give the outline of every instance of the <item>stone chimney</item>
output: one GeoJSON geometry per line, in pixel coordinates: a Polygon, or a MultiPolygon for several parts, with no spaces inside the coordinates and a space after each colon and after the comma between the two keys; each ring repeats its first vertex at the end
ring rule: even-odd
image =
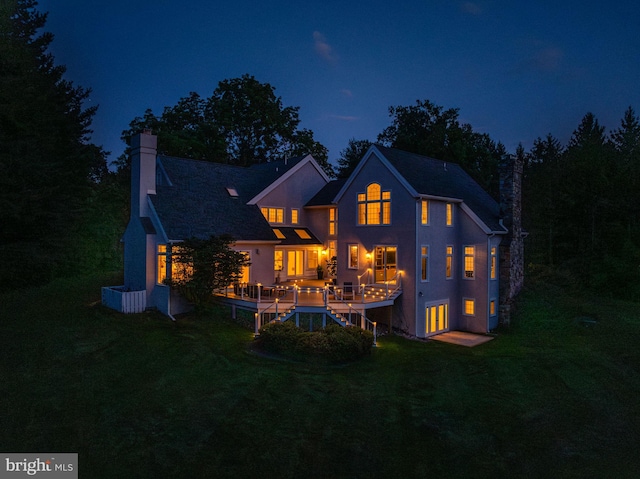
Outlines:
{"type": "Polygon", "coordinates": [[[522,220],[522,180],[524,165],[524,158],[512,155],[507,155],[501,159],[499,166],[500,186],[500,211],[503,224],[508,230],[500,245],[500,323],[509,324],[510,320],[511,307],[514,299],[522,288],[524,280],[524,250],[522,220]]]}
{"type": "Polygon", "coordinates": [[[131,142],[131,217],[144,217],[149,216],[147,198],[147,194],[156,194],[156,165],[157,143],[157,136],[153,135],[150,130],[144,130],[143,132],[132,137],[131,142]]]}

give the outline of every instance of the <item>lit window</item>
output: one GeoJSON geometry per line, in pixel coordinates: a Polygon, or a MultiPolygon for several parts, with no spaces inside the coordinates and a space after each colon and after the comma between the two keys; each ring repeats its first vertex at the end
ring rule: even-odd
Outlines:
{"type": "Polygon", "coordinates": [[[452,226],[453,224],[453,204],[451,203],[446,203],[446,225],[448,226],[452,226]]]}
{"type": "Polygon", "coordinates": [[[291,224],[298,224],[299,222],[299,210],[297,209],[292,209],[291,212],[291,224]]]}
{"type": "Polygon", "coordinates": [[[491,300],[490,302],[489,313],[490,311],[490,316],[495,316],[496,314],[496,302],[495,300],[491,300]]]}
{"type": "Polygon", "coordinates": [[[307,231],[303,229],[295,229],[296,234],[302,239],[311,239],[311,237],[307,231]]]}
{"type": "Polygon", "coordinates": [[[167,246],[164,244],[159,244],[157,247],[157,284],[163,284],[167,277],[167,269],[168,259],[167,246]]]}
{"type": "Polygon", "coordinates": [[[308,251],[307,262],[307,268],[310,269],[316,269],[318,265],[318,253],[317,249],[312,251],[308,251]]]}
{"type": "Polygon", "coordinates": [[[283,269],[283,251],[281,250],[275,250],[274,253],[274,271],[282,271],[283,269]]]}
{"type": "Polygon", "coordinates": [[[464,246],[464,269],[465,273],[464,277],[468,279],[473,279],[475,271],[474,269],[475,251],[475,246],[464,246]]]}
{"type": "Polygon", "coordinates": [[[269,223],[284,223],[284,209],[280,208],[262,207],[261,210],[262,213],[269,223]]]}
{"type": "Polygon", "coordinates": [[[351,269],[357,269],[358,267],[358,255],[359,249],[357,244],[351,244],[349,245],[348,246],[348,268],[351,269]]]}
{"type": "Polygon", "coordinates": [[[429,273],[428,269],[429,263],[429,246],[421,246],[421,281],[429,281],[429,273]]]}
{"type": "Polygon", "coordinates": [[[337,235],[337,209],[335,208],[330,208],[329,211],[329,235],[333,236],[337,235]]]}
{"type": "Polygon", "coordinates": [[[463,301],[463,314],[472,316],[475,315],[475,300],[473,299],[469,299],[465,298],[463,301]]]}
{"type": "Polygon", "coordinates": [[[273,231],[277,238],[280,239],[284,239],[286,238],[284,234],[282,233],[280,229],[278,229],[274,228],[273,231]]]}
{"type": "Polygon", "coordinates": [[[328,242],[328,259],[330,260],[336,256],[336,241],[332,240],[328,242]]]}
{"type": "Polygon", "coordinates": [[[174,280],[183,280],[193,274],[193,269],[190,262],[183,262],[175,260],[172,261],[172,256],[179,257],[184,250],[178,246],[169,247],[164,244],[159,244],[157,247],[157,283],[162,284],[171,279],[174,280]]]}
{"type": "Polygon", "coordinates": [[[363,225],[378,225],[382,224],[386,225],[391,224],[391,191],[381,191],[380,185],[376,183],[372,183],[367,188],[366,193],[360,193],[357,195],[358,205],[358,224],[363,225]]]}
{"type": "Polygon", "coordinates": [[[453,246],[447,246],[446,249],[446,278],[448,279],[452,278],[453,268],[453,246]]]}
{"type": "Polygon", "coordinates": [[[497,277],[497,256],[496,247],[491,247],[490,254],[491,252],[490,262],[491,260],[490,267],[490,278],[495,280],[497,277]]]}
{"type": "Polygon", "coordinates": [[[429,220],[429,213],[428,215],[429,209],[429,204],[428,200],[422,200],[421,203],[421,224],[423,225],[427,225],[429,220]]]}

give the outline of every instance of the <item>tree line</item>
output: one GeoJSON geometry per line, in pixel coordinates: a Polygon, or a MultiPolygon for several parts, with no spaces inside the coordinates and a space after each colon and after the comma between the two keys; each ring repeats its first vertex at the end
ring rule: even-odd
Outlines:
{"type": "MultiPolygon", "coordinates": [[[[64,79],[65,67],[57,65],[47,50],[54,36],[41,32],[47,17],[36,10],[36,0],[1,0],[0,5],[0,165],[5,173],[0,178],[0,242],[5,258],[0,269],[0,288],[31,285],[65,274],[121,268],[121,236],[128,218],[130,161],[127,149],[114,163],[115,171],[107,169],[107,152],[90,142],[91,126],[97,107],[83,107],[91,92],[64,79]]],[[[618,128],[608,133],[591,113],[586,114],[565,147],[552,134],[537,139],[528,153],[521,145],[515,153],[525,159],[523,199],[526,232],[526,258],[531,274],[554,274],[580,286],[628,297],[640,297],[640,149],[640,121],[632,108],[628,108],[618,128]]],[[[207,99],[193,91],[158,114],[150,110],[131,120],[121,137],[128,146],[132,135],[149,128],[158,136],[159,153],[243,166],[311,153],[330,177],[348,177],[373,140],[351,138],[334,166],[328,160],[327,149],[314,139],[312,130],[300,129],[299,107],[284,106],[274,87],[247,74],[239,78],[222,80],[207,99]]],[[[508,153],[503,144],[459,121],[459,108],[445,108],[427,100],[417,100],[414,105],[389,107],[390,124],[374,139],[377,143],[459,164],[489,192],[498,199],[498,163],[508,153]]]]}
{"type": "Polygon", "coordinates": [[[640,119],[630,106],[624,113],[619,126],[608,133],[591,112],[585,115],[565,146],[551,134],[537,139],[528,153],[521,146],[516,153],[525,157],[525,170],[523,196],[524,218],[530,235],[526,243],[526,259],[533,268],[532,273],[551,272],[568,282],[600,292],[633,299],[640,298],[640,119]]]}

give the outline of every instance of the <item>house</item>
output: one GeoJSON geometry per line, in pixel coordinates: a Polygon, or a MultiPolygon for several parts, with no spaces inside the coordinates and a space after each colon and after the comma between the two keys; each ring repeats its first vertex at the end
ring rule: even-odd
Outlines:
{"type": "Polygon", "coordinates": [[[520,230],[515,235],[502,220],[508,216],[511,225],[519,223],[519,215],[511,208],[520,192],[512,187],[520,180],[507,163],[503,185],[513,190],[502,199],[510,204],[501,206],[457,165],[377,145],[370,148],[348,180],[330,180],[311,156],[259,164],[247,168],[157,155],[155,136],[144,132],[132,140],[132,189],[131,218],[123,239],[125,248],[125,285],[103,289],[103,302],[123,312],[154,308],[170,316],[187,310],[190,306],[163,282],[171,273],[171,251],[187,238],[226,234],[234,238],[233,248],[246,254],[250,262],[238,284],[221,293],[231,305],[255,310],[257,316],[270,311],[270,318],[287,318],[302,310],[304,293],[319,300],[306,311],[322,308],[330,317],[345,324],[373,324],[372,318],[391,323],[392,327],[422,339],[451,329],[485,333],[497,327],[500,311],[505,311],[522,282],[521,274],[509,275],[514,268],[501,268],[502,259],[519,264],[522,255],[509,253],[522,245],[520,230]],[[337,275],[332,282],[301,290],[300,285],[312,285],[319,267],[326,273],[327,262],[337,257],[337,275]],[[260,285],[256,297],[246,285],[260,285]],[[501,276],[509,278],[509,288],[504,288],[501,276]],[[285,308],[287,296],[296,302],[285,308]]]}

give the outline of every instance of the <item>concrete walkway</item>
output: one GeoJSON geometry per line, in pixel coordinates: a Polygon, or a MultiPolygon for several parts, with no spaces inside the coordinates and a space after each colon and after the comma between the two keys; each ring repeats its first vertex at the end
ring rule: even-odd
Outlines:
{"type": "Polygon", "coordinates": [[[437,341],[469,347],[474,347],[494,339],[493,337],[479,334],[457,331],[450,331],[428,338],[437,341]]]}

